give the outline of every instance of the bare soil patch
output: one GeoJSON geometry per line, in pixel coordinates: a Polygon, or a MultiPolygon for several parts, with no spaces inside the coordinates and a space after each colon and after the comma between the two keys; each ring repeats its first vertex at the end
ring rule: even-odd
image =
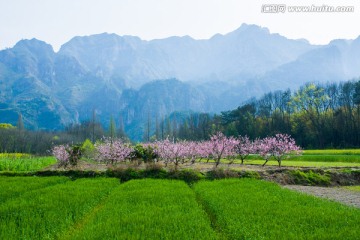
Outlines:
{"type": "Polygon", "coordinates": [[[290,185],[286,185],[282,187],[289,189],[302,192],[308,194],[323,198],[324,198],[336,201],[342,203],[346,205],[353,206],[359,208],[360,208],[360,192],[353,191],[337,187],[326,187],[308,186],[290,185]]]}

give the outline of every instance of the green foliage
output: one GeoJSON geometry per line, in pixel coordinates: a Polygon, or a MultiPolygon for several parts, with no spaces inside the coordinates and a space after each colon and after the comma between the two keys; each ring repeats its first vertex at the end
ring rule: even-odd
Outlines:
{"type": "Polygon", "coordinates": [[[207,124],[202,126],[194,124],[190,127],[192,134],[186,134],[189,118],[185,122],[180,120],[178,137],[188,139],[194,138],[198,140],[198,133],[202,131],[209,133],[214,130],[220,131],[229,136],[247,135],[251,139],[262,138],[273,135],[277,133],[290,134],[296,141],[297,145],[306,148],[352,148],[360,146],[360,139],[358,135],[360,131],[360,107],[359,103],[360,81],[346,81],[348,82],[320,84],[309,83],[303,86],[293,93],[290,90],[270,92],[257,99],[251,100],[231,111],[222,112],[220,116],[211,116],[207,124]]]}
{"type": "Polygon", "coordinates": [[[75,166],[79,163],[78,162],[82,155],[81,149],[81,145],[72,145],[69,151],[70,157],[69,156],[69,161],[70,165],[75,166]]]}
{"type": "Polygon", "coordinates": [[[224,179],[226,180],[206,181],[201,181],[195,184],[193,187],[199,200],[203,203],[206,210],[213,221],[213,225],[217,231],[221,232],[224,239],[358,239],[360,228],[360,210],[355,208],[349,207],[336,203],[284,189],[275,184],[252,179],[224,179]]]}
{"type": "Polygon", "coordinates": [[[199,206],[196,200],[194,192],[183,182],[179,181],[157,180],[145,179],[147,180],[136,180],[128,182],[115,189],[109,197],[100,211],[92,218],[87,223],[87,224],[77,231],[69,238],[74,239],[217,239],[216,234],[212,229],[205,213],[199,206]]]}
{"type": "Polygon", "coordinates": [[[145,146],[142,144],[136,144],[134,148],[134,157],[136,158],[143,159],[141,160],[145,163],[153,163],[157,157],[157,154],[155,153],[155,149],[153,149],[153,147],[149,145],[145,146]]]}
{"type": "Polygon", "coordinates": [[[204,175],[199,172],[195,171],[191,169],[185,169],[181,170],[173,170],[168,173],[168,178],[171,179],[183,180],[184,181],[187,183],[191,184],[198,181],[202,179],[204,179],[204,175]]]}
{"type": "Polygon", "coordinates": [[[5,202],[0,205],[0,239],[49,239],[60,238],[73,224],[81,219],[96,206],[100,203],[103,198],[108,195],[111,190],[118,185],[118,180],[114,179],[81,179],[74,181],[68,181],[62,184],[59,184],[23,193],[20,197],[14,198],[5,202]]]}
{"type": "Polygon", "coordinates": [[[152,178],[157,179],[169,179],[182,180],[188,183],[192,183],[202,179],[205,177],[201,173],[190,169],[179,170],[167,171],[159,166],[154,164],[155,165],[150,165],[144,170],[129,168],[120,168],[122,167],[116,168],[108,169],[106,173],[107,176],[119,178],[123,182],[136,179],[152,178]]]}
{"type": "Polygon", "coordinates": [[[0,171],[14,171],[18,172],[27,171],[37,171],[42,169],[48,166],[56,163],[56,162],[55,158],[51,157],[29,157],[25,158],[21,157],[22,158],[10,157],[12,156],[8,157],[4,157],[0,158],[0,171]]]}
{"type": "Polygon", "coordinates": [[[330,176],[325,173],[323,174],[317,173],[311,170],[307,172],[299,170],[295,170],[289,172],[292,177],[293,177],[294,183],[298,184],[307,185],[321,185],[326,186],[330,185],[330,176]]]}
{"type": "Polygon", "coordinates": [[[82,156],[88,159],[93,158],[94,158],[95,148],[94,144],[88,139],[86,139],[83,143],[80,150],[82,154],[82,156]]]}
{"type": "MultiPolygon", "coordinates": [[[[77,166],[78,163],[82,155],[82,150],[81,152],[82,145],[80,144],[74,144],[70,146],[65,146],[64,152],[65,150],[68,154],[68,158],[64,159],[60,161],[60,158],[57,157],[59,161],[59,167],[68,167],[68,165],[73,166],[77,166]]],[[[54,153],[54,150],[53,151],[54,153]]]]}
{"type": "Polygon", "coordinates": [[[360,105],[360,80],[356,82],[355,85],[355,90],[353,94],[354,103],[358,105],[360,105]]]}
{"type": "Polygon", "coordinates": [[[164,179],[166,179],[168,176],[168,172],[164,169],[163,169],[161,165],[154,163],[156,164],[147,164],[145,170],[143,170],[143,177],[146,178],[164,179]]]}
{"type": "Polygon", "coordinates": [[[109,137],[112,139],[116,138],[116,126],[115,121],[113,117],[113,116],[110,117],[109,132],[109,137]]]}
{"type": "Polygon", "coordinates": [[[258,172],[250,171],[235,171],[237,170],[218,168],[220,169],[214,169],[210,171],[206,172],[206,179],[213,180],[217,179],[232,178],[244,178],[242,177],[248,178],[252,178],[259,179],[260,177],[259,173],[258,172]]]}
{"type": "Polygon", "coordinates": [[[217,168],[210,171],[206,172],[206,179],[214,180],[215,179],[231,178],[235,178],[239,177],[239,173],[238,172],[233,170],[220,168],[217,168]]]}
{"type": "Polygon", "coordinates": [[[143,178],[143,175],[141,170],[137,170],[132,168],[125,168],[118,167],[118,168],[107,169],[107,175],[113,177],[119,178],[121,182],[125,182],[130,180],[143,178]]]}
{"type": "Polygon", "coordinates": [[[6,123],[0,123],[0,129],[15,129],[15,128],[12,124],[6,123]]]}

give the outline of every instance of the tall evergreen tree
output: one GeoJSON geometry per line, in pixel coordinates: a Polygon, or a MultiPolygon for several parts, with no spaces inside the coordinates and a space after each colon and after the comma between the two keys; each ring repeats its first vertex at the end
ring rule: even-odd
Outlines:
{"type": "Polygon", "coordinates": [[[116,138],[116,124],[114,119],[112,115],[111,115],[110,119],[109,130],[109,137],[112,139],[116,138]]]}
{"type": "Polygon", "coordinates": [[[18,115],[17,125],[16,126],[18,130],[23,131],[25,129],[24,126],[22,115],[20,112],[18,115]]]}

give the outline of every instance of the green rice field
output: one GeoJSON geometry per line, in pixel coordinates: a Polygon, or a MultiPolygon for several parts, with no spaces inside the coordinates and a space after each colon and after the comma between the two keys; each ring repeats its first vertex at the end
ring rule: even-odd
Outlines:
{"type": "Polygon", "coordinates": [[[118,179],[108,178],[81,179],[73,180],[63,177],[0,177],[0,189],[3,194],[0,203],[0,239],[358,239],[360,228],[360,209],[321,199],[284,189],[273,183],[252,179],[233,179],[210,181],[201,181],[190,186],[181,181],[148,179],[140,180],[133,180],[120,184],[118,179]]]}
{"type": "Polygon", "coordinates": [[[360,230],[359,219],[360,221],[360,209],[347,207],[336,203],[284,189],[275,184],[263,181],[248,179],[229,179],[210,182],[199,182],[194,187],[196,194],[207,210],[213,216],[215,228],[223,235],[225,239],[358,239],[360,230]]]}

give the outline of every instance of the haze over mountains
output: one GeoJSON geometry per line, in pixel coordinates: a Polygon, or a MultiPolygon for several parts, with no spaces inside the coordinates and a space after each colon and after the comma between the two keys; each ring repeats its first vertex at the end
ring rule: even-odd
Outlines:
{"type": "Polygon", "coordinates": [[[133,139],[137,140],[141,138],[144,125],[149,116],[153,119],[164,117],[175,111],[218,112],[235,108],[251,97],[260,97],[263,93],[273,90],[290,88],[295,89],[306,82],[313,81],[319,82],[347,80],[360,77],[360,37],[354,40],[335,40],[326,45],[312,45],[305,40],[291,40],[277,34],[270,34],[268,29],[253,25],[243,24],[239,29],[225,35],[218,34],[207,40],[196,40],[187,36],[145,41],[137,37],[103,33],[91,36],[75,37],[61,47],[56,54],[50,45],[37,39],[19,41],[14,47],[0,51],[0,121],[16,124],[18,113],[22,113],[25,124],[28,128],[41,129],[60,129],[71,123],[77,123],[91,118],[92,110],[96,109],[97,117],[107,126],[111,115],[118,119],[123,119],[125,128],[133,139]]]}

